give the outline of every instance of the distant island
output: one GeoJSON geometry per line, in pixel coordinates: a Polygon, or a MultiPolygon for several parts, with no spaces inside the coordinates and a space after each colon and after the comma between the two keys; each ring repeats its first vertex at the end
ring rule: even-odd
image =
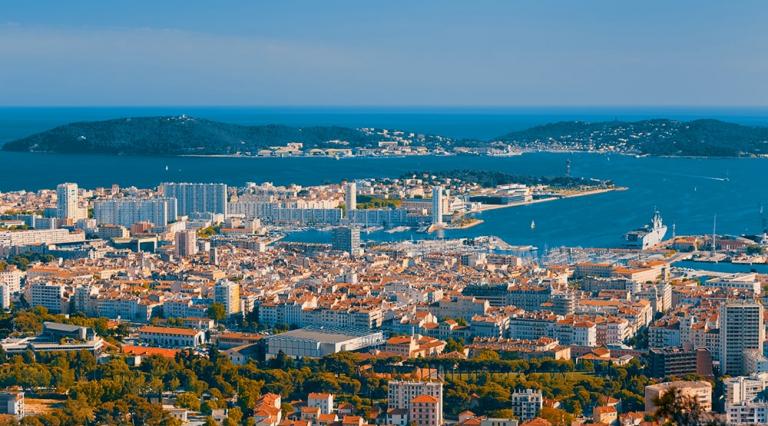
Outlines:
{"type": "Polygon", "coordinates": [[[327,156],[332,157],[476,154],[483,155],[511,155],[532,151],[612,152],[625,154],[667,156],[720,156],[731,157],[768,155],[768,128],[747,126],[715,120],[678,121],[665,119],[599,122],[566,121],[538,126],[505,134],[491,140],[457,139],[398,130],[330,126],[295,127],[279,125],[262,125],[248,126],[183,116],[125,118],[102,121],[71,123],[7,143],[1,148],[6,151],[132,155],[285,156],[327,156]]]}

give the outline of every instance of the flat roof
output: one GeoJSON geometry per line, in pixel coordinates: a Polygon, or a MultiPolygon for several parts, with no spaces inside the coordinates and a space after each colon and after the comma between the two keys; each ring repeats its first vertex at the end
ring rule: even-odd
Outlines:
{"type": "Polygon", "coordinates": [[[309,340],[321,342],[325,342],[338,343],[365,336],[376,334],[381,332],[372,331],[367,333],[358,333],[354,334],[350,333],[343,333],[339,331],[335,331],[318,329],[297,329],[267,337],[266,339],[269,340],[276,338],[289,338],[309,340]]]}

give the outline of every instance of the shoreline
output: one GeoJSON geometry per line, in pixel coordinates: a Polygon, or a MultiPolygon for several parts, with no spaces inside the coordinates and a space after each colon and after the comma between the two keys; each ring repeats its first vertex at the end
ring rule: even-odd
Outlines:
{"type": "Polygon", "coordinates": [[[482,213],[488,211],[523,206],[559,200],[563,199],[594,195],[616,191],[624,191],[630,189],[627,187],[613,187],[611,188],[603,188],[557,196],[553,196],[524,202],[518,202],[499,205],[500,204],[486,205],[481,206],[475,213],[482,213]]]}

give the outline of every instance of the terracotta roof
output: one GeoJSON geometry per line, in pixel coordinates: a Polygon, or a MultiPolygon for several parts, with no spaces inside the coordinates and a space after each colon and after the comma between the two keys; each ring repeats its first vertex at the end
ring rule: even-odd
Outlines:
{"type": "Polygon", "coordinates": [[[167,358],[175,358],[175,355],[181,351],[174,349],[169,349],[153,347],[149,347],[128,345],[123,345],[121,348],[122,352],[127,354],[143,356],[149,356],[156,355],[167,358]]]}

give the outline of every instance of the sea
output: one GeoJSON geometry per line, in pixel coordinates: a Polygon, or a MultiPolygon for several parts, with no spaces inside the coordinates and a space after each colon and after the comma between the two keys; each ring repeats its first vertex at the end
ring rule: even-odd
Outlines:
{"type": "MultiPolygon", "coordinates": [[[[739,235],[761,233],[768,209],[768,159],[732,158],[672,158],[580,153],[531,153],[513,157],[439,156],[395,158],[240,158],[158,157],[13,153],[0,151],[0,191],[48,189],[68,180],[87,188],[112,185],[148,187],[167,181],[223,182],[234,186],[252,182],[310,185],[373,177],[394,177],[416,171],[464,169],[496,170],[519,175],[563,176],[567,160],[571,163],[571,175],[608,180],[628,189],[525,206],[492,210],[477,215],[485,222],[472,228],[446,231],[442,234],[369,232],[362,235],[364,240],[377,241],[431,238],[448,238],[495,235],[514,245],[531,245],[543,250],[560,246],[581,247],[611,247],[620,244],[623,233],[648,223],[655,209],[660,211],[671,235],[673,227],[677,235],[711,233],[739,235]]],[[[463,138],[490,138],[512,131],[561,120],[605,121],[668,118],[684,120],[713,118],[755,126],[768,126],[768,108],[414,108],[202,107],[20,108],[0,107],[0,143],[75,121],[98,120],[130,116],[185,115],[242,124],[333,125],[398,129],[463,138]]],[[[312,230],[289,234],[287,240],[321,242],[330,241],[330,232],[312,230]]]]}

